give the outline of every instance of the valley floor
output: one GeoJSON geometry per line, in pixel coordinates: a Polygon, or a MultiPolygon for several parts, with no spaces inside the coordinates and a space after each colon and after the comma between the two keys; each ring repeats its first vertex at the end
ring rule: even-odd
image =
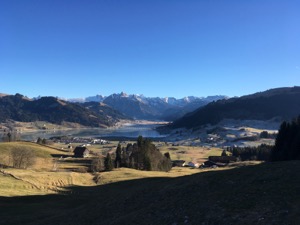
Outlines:
{"type": "Polygon", "coordinates": [[[268,121],[246,120],[235,120],[227,119],[222,121],[216,125],[208,125],[204,127],[197,129],[189,129],[181,128],[173,130],[168,130],[169,134],[165,140],[171,141],[175,144],[179,145],[194,146],[218,147],[237,146],[257,146],[261,144],[274,145],[275,137],[281,122],[272,120],[268,121]],[[263,132],[268,132],[270,138],[260,138],[260,134],[263,132]]]}

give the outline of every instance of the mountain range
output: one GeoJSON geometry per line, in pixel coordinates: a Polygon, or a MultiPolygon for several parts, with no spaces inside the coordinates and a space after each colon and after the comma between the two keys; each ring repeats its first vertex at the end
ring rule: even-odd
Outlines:
{"type": "Polygon", "coordinates": [[[83,100],[77,99],[66,100],[55,97],[39,97],[31,99],[19,94],[12,95],[0,94],[0,122],[4,122],[8,120],[12,120],[24,122],[41,121],[45,121],[56,124],[62,124],[66,122],[75,123],[86,126],[97,127],[106,127],[115,125],[119,121],[123,119],[129,120],[134,119],[161,120],[173,120],[173,118],[178,118],[187,113],[214,100],[222,99],[226,96],[214,96],[203,98],[193,97],[187,97],[182,99],[170,98],[148,98],[142,95],[128,95],[123,92],[119,94],[113,94],[107,97],[99,95],[88,97],[83,100]]]}
{"type": "Polygon", "coordinates": [[[190,112],[211,102],[229,97],[222,95],[211,96],[205,97],[200,97],[190,96],[179,99],[172,97],[161,98],[157,97],[146,97],[143,95],[137,95],[135,94],[129,95],[123,92],[117,94],[113,94],[107,97],[100,95],[98,95],[80,99],[68,99],[68,101],[73,102],[85,103],[88,102],[101,102],[117,110],[126,116],[135,119],[140,119],[161,120],[172,121],[181,117],[187,113],[190,112]]]}
{"type": "Polygon", "coordinates": [[[41,121],[45,121],[56,124],[62,124],[66,122],[81,124],[85,126],[100,127],[105,127],[112,126],[121,119],[127,118],[125,116],[108,106],[98,103],[92,103],[88,105],[83,105],[69,102],[53,97],[43,97],[35,100],[27,98],[20,94],[14,95],[3,95],[0,98],[0,122],[4,122],[8,120],[12,120],[24,122],[41,121]]]}
{"type": "Polygon", "coordinates": [[[272,89],[266,91],[240,97],[220,100],[207,104],[207,105],[187,114],[181,118],[173,122],[172,128],[186,127],[187,128],[196,128],[208,124],[216,124],[225,119],[250,120],[268,120],[276,118],[279,120],[290,120],[296,117],[300,114],[300,87],[295,86],[295,87],[278,88],[272,89]]]}
{"type": "Polygon", "coordinates": [[[240,97],[228,98],[225,96],[211,96],[203,98],[191,96],[180,99],[172,98],[146,97],[142,95],[129,95],[123,92],[118,94],[113,94],[106,97],[99,95],[85,98],[84,101],[67,100],[68,101],[53,97],[42,97],[30,99],[20,94],[10,95],[0,94],[0,122],[4,122],[8,120],[13,120],[27,122],[38,121],[46,121],[57,124],[61,124],[65,122],[77,123],[85,126],[98,127],[105,127],[112,126],[122,119],[135,119],[158,120],[173,121],[171,128],[178,128],[182,127],[191,128],[197,128],[207,124],[216,124],[220,122],[224,119],[249,120],[268,120],[276,118],[279,120],[289,120],[296,117],[300,114],[300,87],[296,87],[277,88],[240,97]]]}

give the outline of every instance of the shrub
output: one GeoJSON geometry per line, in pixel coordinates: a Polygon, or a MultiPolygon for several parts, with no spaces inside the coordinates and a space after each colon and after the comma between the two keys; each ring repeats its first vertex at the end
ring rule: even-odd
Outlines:
{"type": "Polygon", "coordinates": [[[14,168],[21,168],[25,169],[29,167],[30,166],[34,165],[36,158],[36,156],[33,150],[24,148],[19,148],[15,148],[12,150],[11,149],[11,154],[10,154],[12,162],[14,168]]]}

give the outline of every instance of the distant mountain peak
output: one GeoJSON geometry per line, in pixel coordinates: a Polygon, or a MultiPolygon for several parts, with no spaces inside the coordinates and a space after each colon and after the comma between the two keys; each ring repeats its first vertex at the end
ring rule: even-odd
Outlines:
{"type": "Polygon", "coordinates": [[[121,92],[120,95],[120,97],[128,97],[128,94],[124,92],[121,92]]]}
{"type": "Polygon", "coordinates": [[[187,96],[183,98],[178,99],[174,97],[167,97],[163,98],[159,97],[147,97],[142,94],[128,94],[123,91],[120,93],[115,93],[108,96],[105,96],[98,94],[97,95],[84,98],[78,98],[68,99],[68,101],[73,102],[83,103],[90,102],[94,102],[103,103],[119,111],[125,115],[132,118],[143,119],[154,119],[173,120],[174,118],[178,118],[185,113],[190,112],[211,102],[217,100],[227,98],[226,96],[213,96],[205,97],[187,96]]]}

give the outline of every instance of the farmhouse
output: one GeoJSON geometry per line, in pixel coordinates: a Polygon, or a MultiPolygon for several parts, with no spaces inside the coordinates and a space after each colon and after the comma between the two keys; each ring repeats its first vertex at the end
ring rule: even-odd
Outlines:
{"type": "Polygon", "coordinates": [[[89,156],[89,151],[86,147],[82,147],[78,146],[74,149],[73,154],[74,152],[74,157],[77,158],[84,158],[89,156]]]}
{"type": "Polygon", "coordinates": [[[173,160],[172,163],[172,167],[184,167],[185,165],[185,161],[183,160],[173,160]]]}
{"type": "Polygon", "coordinates": [[[209,156],[209,159],[207,160],[217,163],[225,163],[236,162],[237,160],[237,158],[233,156],[209,156]]]}
{"type": "Polygon", "coordinates": [[[198,168],[199,168],[200,164],[196,162],[189,162],[188,165],[189,167],[198,168]]]}
{"type": "Polygon", "coordinates": [[[223,163],[210,161],[205,161],[207,162],[202,163],[201,168],[212,167],[210,168],[219,167],[224,167],[228,164],[227,163],[223,163]]]}

